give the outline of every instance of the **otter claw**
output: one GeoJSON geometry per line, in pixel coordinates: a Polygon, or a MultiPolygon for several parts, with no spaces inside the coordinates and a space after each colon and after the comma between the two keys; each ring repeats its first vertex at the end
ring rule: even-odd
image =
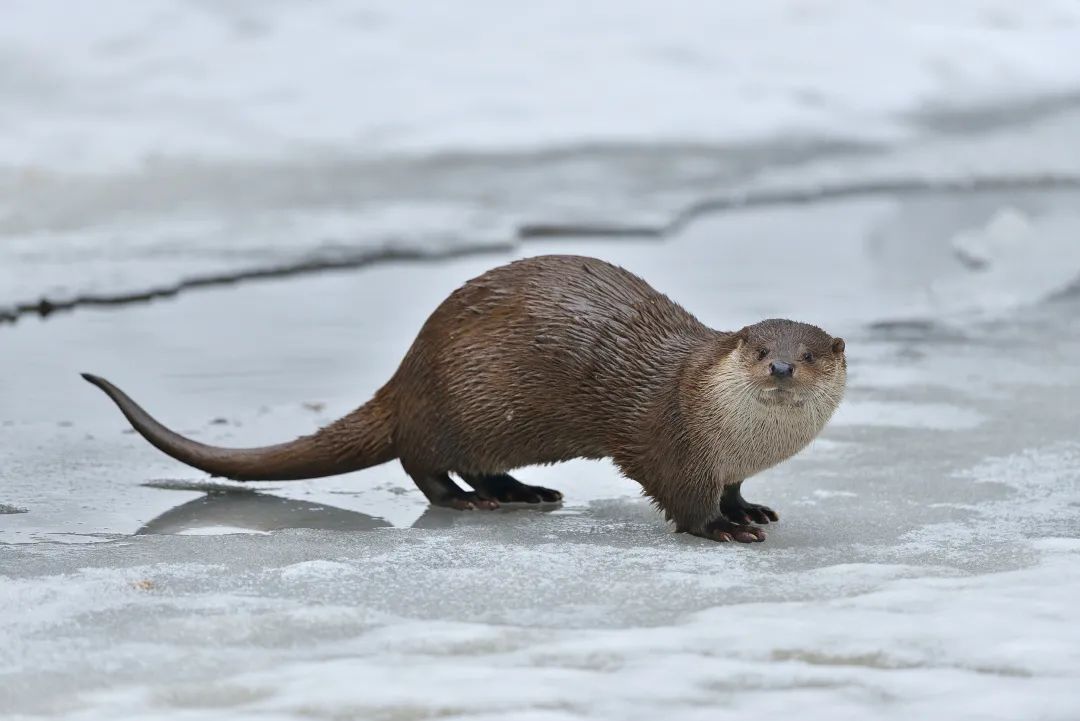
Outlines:
{"type": "Polygon", "coordinates": [[[778,514],[767,506],[747,502],[739,496],[731,500],[721,503],[720,511],[723,516],[732,522],[744,524],[755,523],[765,525],[779,520],[778,514]]]}
{"type": "Polygon", "coordinates": [[[720,518],[708,524],[700,535],[715,541],[722,542],[757,543],[765,540],[766,536],[764,531],[754,526],[734,523],[727,518],[720,518]]]}
{"type": "Polygon", "coordinates": [[[483,498],[475,494],[465,494],[460,497],[451,499],[448,504],[453,509],[466,511],[471,510],[493,510],[497,509],[501,506],[497,501],[483,498]]]}
{"type": "Polygon", "coordinates": [[[745,510],[743,515],[753,522],[760,524],[767,524],[771,521],[775,521],[779,519],[776,513],[765,507],[756,505],[750,505],[745,510]]]}

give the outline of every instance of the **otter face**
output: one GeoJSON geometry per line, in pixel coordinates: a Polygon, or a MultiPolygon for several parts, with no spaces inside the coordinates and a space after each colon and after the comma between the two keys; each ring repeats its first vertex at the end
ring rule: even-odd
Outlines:
{"type": "Polygon", "coordinates": [[[744,328],[736,334],[739,343],[735,353],[754,390],[758,401],[764,404],[801,407],[809,400],[835,396],[837,404],[846,379],[845,343],[842,339],[831,336],[816,326],[787,320],[769,319],[744,328]]]}

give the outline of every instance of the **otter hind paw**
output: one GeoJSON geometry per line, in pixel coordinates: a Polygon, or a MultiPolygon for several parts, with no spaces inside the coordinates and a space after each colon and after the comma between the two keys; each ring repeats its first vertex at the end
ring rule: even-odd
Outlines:
{"type": "Polygon", "coordinates": [[[493,510],[499,508],[500,504],[497,500],[486,498],[474,492],[464,492],[449,499],[444,505],[457,510],[493,510]]]}
{"type": "Polygon", "coordinates": [[[564,497],[559,491],[538,486],[532,486],[524,484],[507,474],[494,474],[492,475],[463,475],[462,479],[484,497],[492,499],[502,503],[526,503],[530,504],[551,503],[560,503],[564,497]]]}
{"type": "Polygon", "coordinates": [[[531,486],[523,484],[518,488],[512,488],[498,494],[497,500],[507,503],[556,503],[562,501],[563,495],[559,491],[538,486],[531,486]]]}

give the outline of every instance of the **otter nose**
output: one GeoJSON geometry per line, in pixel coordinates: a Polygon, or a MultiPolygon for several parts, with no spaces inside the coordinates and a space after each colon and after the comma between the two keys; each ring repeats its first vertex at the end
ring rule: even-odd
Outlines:
{"type": "Polygon", "coordinates": [[[772,376],[783,378],[789,378],[793,376],[794,368],[792,364],[781,361],[774,361],[770,363],[770,372],[772,376]]]}

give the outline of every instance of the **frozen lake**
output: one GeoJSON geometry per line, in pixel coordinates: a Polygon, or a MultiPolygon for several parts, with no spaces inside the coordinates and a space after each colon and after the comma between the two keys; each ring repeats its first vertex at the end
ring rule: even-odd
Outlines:
{"type": "Polygon", "coordinates": [[[0,594],[0,706],[17,716],[43,713],[68,718],[518,718],[538,719],[774,716],[798,708],[803,718],[1073,718],[1080,708],[1080,455],[1076,409],[1080,396],[1080,327],[1077,292],[1046,287],[1047,264],[1035,284],[1013,275],[1021,255],[1053,260],[1048,250],[1080,229],[1073,195],[874,201],[703,219],[667,242],[564,241],[530,248],[602,255],[639,272],[718,328],[776,314],[798,315],[848,337],[851,380],[848,398],[823,436],[806,453],[748,483],[747,496],[776,506],[783,518],[760,546],[719,545],[673,534],[627,482],[605,463],[576,463],[522,472],[524,480],[564,490],[567,503],[553,512],[522,509],[465,514],[429,509],[396,464],[338,478],[287,484],[255,484],[259,494],[205,494],[183,487],[203,480],[130,435],[112,405],[76,376],[83,369],[107,374],[169,423],[212,442],[241,445],[287,439],[347,411],[387,378],[425,316],[454,286],[507,256],[381,269],[199,293],[121,312],[87,311],[45,322],[25,321],[6,332],[0,379],[4,401],[3,502],[29,510],[0,520],[3,585],[0,594]],[[956,248],[994,253],[979,270],[966,266],[956,248]],[[956,299],[1007,298],[991,315],[956,299]]]}
{"type": "Polygon", "coordinates": [[[571,721],[581,719],[978,719],[1080,719],[1080,129],[1080,12],[1071,0],[1024,6],[991,0],[858,6],[840,2],[674,3],[662,17],[642,3],[544,4],[525,9],[477,0],[443,15],[389,2],[311,4],[109,0],[84,9],[56,0],[13,0],[0,32],[0,308],[0,352],[0,718],[84,721],[242,719],[571,721]],[[847,340],[850,388],[838,414],[808,451],[746,483],[746,496],[780,511],[763,545],[719,544],[675,534],[608,462],[524,469],[519,478],[565,492],[563,506],[465,513],[430,508],[396,463],[337,478],[292,483],[218,484],[154,451],[79,372],[108,376],[165,423],[208,443],[242,446],[287,440],[349,412],[389,377],[427,315],[456,286],[499,262],[545,252],[590,254],[627,266],[717,329],[782,315],[818,324],[847,340]],[[168,300],[35,317],[34,304],[147,293],[193,278],[359,260],[387,249],[447,256],[435,262],[378,262],[359,270],[188,291],[168,300]],[[529,223],[659,227],[709,197],[755,206],[688,217],[666,236],[518,238],[529,223]],[[754,204],[779,191],[811,202],[754,204]]]}

